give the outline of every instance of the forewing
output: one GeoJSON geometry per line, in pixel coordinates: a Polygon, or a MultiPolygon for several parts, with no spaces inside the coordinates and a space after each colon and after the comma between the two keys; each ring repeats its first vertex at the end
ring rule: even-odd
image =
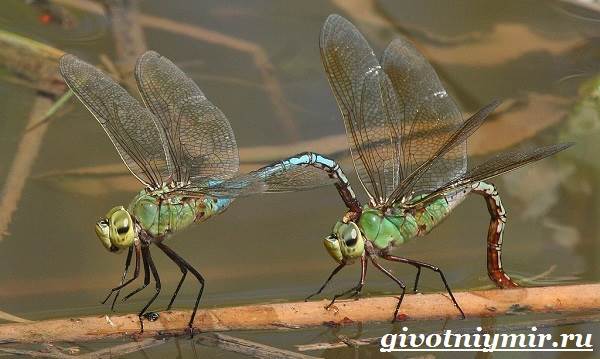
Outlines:
{"type": "MultiPolygon", "coordinates": [[[[355,168],[363,186],[373,200],[383,197],[388,186],[384,183],[393,183],[395,179],[387,176],[400,176],[389,171],[382,172],[374,164],[375,153],[385,153],[376,148],[379,144],[375,142],[369,143],[369,138],[389,138],[389,134],[383,132],[388,128],[381,128],[381,119],[371,116],[364,117],[361,111],[361,96],[372,89],[369,84],[365,90],[363,85],[366,75],[375,71],[379,71],[381,67],[370,46],[360,33],[350,22],[338,15],[330,15],[325,22],[321,32],[320,41],[321,57],[331,86],[344,120],[348,140],[355,168]]],[[[400,160],[384,156],[387,161],[391,162],[400,160]]],[[[374,106],[371,102],[364,106],[374,106]]]]}
{"type": "Polygon", "coordinates": [[[67,54],[61,57],[59,64],[60,73],[67,84],[75,94],[100,123],[116,148],[123,161],[132,173],[143,183],[148,187],[157,188],[171,175],[172,162],[165,147],[167,142],[165,133],[157,124],[153,114],[145,108],[124,89],[105,74],[93,66],[81,60],[73,55],[67,54]]]}
{"type": "Polygon", "coordinates": [[[239,162],[238,151],[233,131],[225,115],[208,100],[196,84],[184,73],[168,59],[153,51],[148,51],[139,58],[136,67],[135,74],[139,89],[146,105],[158,119],[167,136],[168,149],[174,162],[174,179],[178,182],[192,182],[200,184],[208,180],[223,180],[233,176],[239,171],[239,162]]]}
{"type": "Polygon", "coordinates": [[[399,184],[403,176],[400,159],[402,155],[402,138],[397,124],[401,123],[402,112],[395,92],[388,77],[381,68],[377,68],[364,75],[358,118],[355,123],[354,132],[361,139],[356,147],[361,160],[369,169],[370,186],[373,190],[376,203],[385,203],[399,184]]]}
{"type": "Polygon", "coordinates": [[[438,189],[422,199],[422,201],[426,201],[430,199],[461,187],[467,186],[479,181],[483,181],[540,160],[564,150],[573,145],[573,143],[562,143],[538,148],[505,152],[496,155],[483,163],[468,170],[459,177],[445,184],[438,189]]]}
{"type": "MultiPolygon", "coordinates": [[[[382,59],[382,67],[389,77],[397,93],[403,113],[403,117],[399,118],[402,122],[398,127],[401,133],[403,154],[402,159],[403,173],[408,174],[417,169],[420,165],[429,160],[460,126],[463,122],[462,114],[453,100],[443,87],[434,69],[422,54],[406,39],[398,38],[391,42],[384,52],[382,59]]],[[[428,170],[412,188],[415,194],[425,193],[435,189],[450,180],[464,173],[467,167],[466,141],[457,145],[449,151],[428,170]]]]}

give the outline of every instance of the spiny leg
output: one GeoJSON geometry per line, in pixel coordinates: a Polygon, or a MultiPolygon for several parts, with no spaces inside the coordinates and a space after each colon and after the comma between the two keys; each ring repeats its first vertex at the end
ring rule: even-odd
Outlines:
{"type": "Polygon", "coordinates": [[[149,248],[145,247],[143,250],[144,257],[149,267],[153,277],[155,281],[155,292],[154,294],[145,306],[139,313],[138,316],[140,321],[141,329],[142,333],[144,329],[143,321],[143,317],[147,310],[155,300],[159,294],[161,290],[161,284],[159,275],[155,265],[152,258],[149,248]]]}
{"type": "MultiPolygon", "coordinates": [[[[122,280],[120,285],[112,289],[105,299],[100,303],[105,304],[106,302],[114,292],[117,292],[117,297],[119,292],[119,291],[132,282],[138,278],[140,270],[140,260],[141,252],[139,246],[135,246],[135,267],[133,276],[125,282],[122,280]]],[[[123,280],[125,278],[130,259],[130,257],[128,254],[128,259],[126,262],[126,268],[123,276],[123,280]]],[[[111,306],[111,310],[114,310],[115,300],[116,302],[116,296],[111,306]]]]}
{"type": "Polygon", "coordinates": [[[332,301],[325,308],[330,308],[335,302],[339,298],[347,295],[351,293],[350,297],[358,297],[364,285],[366,277],[367,267],[367,261],[366,256],[364,253],[361,258],[361,274],[359,282],[356,286],[342,293],[334,295],[332,301]]]}
{"type": "Polygon", "coordinates": [[[484,197],[491,217],[487,241],[487,261],[488,275],[493,282],[500,288],[511,288],[519,286],[503,271],[501,257],[501,253],[503,238],[503,233],[506,222],[506,213],[496,189],[494,185],[483,182],[476,182],[472,187],[474,192],[484,197]]]}
{"type": "Polygon", "coordinates": [[[170,259],[174,261],[177,265],[186,267],[196,278],[200,284],[200,288],[197,296],[195,304],[188,326],[191,335],[193,333],[193,322],[196,314],[200,299],[201,299],[205,285],[205,281],[201,274],[192,266],[170,248],[166,245],[161,242],[157,242],[156,244],[170,259]]]}
{"type": "MultiPolygon", "coordinates": [[[[418,273],[419,275],[422,267],[427,268],[439,274],[444,285],[454,305],[459,311],[463,319],[465,318],[465,314],[458,304],[447,282],[443,273],[440,268],[427,263],[409,259],[407,258],[399,257],[387,254],[380,256],[384,259],[391,261],[409,264],[418,268],[418,273]]],[[[416,292],[417,283],[415,283],[415,290],[416,292]]],[[[418,275],[417,280],[418,282],[418,275]]]]}
{"type": "Polygon", "coordinates": [[[406,288],[405,284],[399,279],[396,278],[393,274],[383,267],[376,261],[374,257],[370,257],[371,261],[376,268],[377,268],[385,274],[391,279],[395,282],[401,287],[402,291],[395,310],[394,315],[392,322],[395,322],[397,319],[399,309],[403,300],[405,294],[406,288]]]}
{"type": "Polygon", "coordinates": [[[324,283],[319,289],[318,291],[317,291],[305,298],[305,301],[307,301],[314,296],[320,294],[324,289],[330,281],[342,268],[346,266],[346,264],[347,263],[343,262],[336,266],[324,283]]]}
{"type": "Polygon", "coordinates": [[[142,246],[141,251],[141,255],[143,263],[144,275],[144,281],[142,285],[124,297],[121,301],[124,302],[132,296],[144,289],[150,282],[150,274],[149,265],[147,259],[148,247],[146,246],[142,246]]]}

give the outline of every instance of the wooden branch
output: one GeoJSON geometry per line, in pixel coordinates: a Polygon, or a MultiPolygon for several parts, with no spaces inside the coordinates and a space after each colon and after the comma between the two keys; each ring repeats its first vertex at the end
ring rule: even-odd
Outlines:
{"type": "MultiPolygon", "coordinates": [[[[324,309],[328,301],[285,303],[252,305],[211,309],[198,311],[194,325],[204,331],[222,331],[235,330],[296,328],[323,325],[342,325],[357,322],[389,322],[397,302],[397,296],[367,298],[338,302],[329,310],[324,309]]],[[[535,312],[573,312],[600,309],[600,284],[580,285],[481,291],[454,293],[467,317],[487,317],[508,314],[535,312]]],[[[137,335],[139,331],[138,316],[132,315],[98,316],[50,320],[26,324],[5,324],[0,326],[0,342],[86,341],[126,335],[137,335]]],[[[458,317],[458,313],[445,293],[406,295],[401,308],[401,315],[410,320],[426,320],[458,317]]],[[[141,336],[148,337],[158,334],[183,334],[191,311],[161,312],[158,321],[145,323],[145,331],[141,336]]]]}

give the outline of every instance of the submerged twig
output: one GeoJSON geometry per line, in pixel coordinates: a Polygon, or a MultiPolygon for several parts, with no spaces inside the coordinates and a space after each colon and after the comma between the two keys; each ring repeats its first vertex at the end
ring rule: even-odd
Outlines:
{"type": "Polygon", "coordinates": [[[207,333],[199,336],[197,340],[199,344],[213,346],[229,351],[238,353],[255,358],[266,359],[315,359],[315,357],[293,352],[246,340],[218,333],[207,333]]]}
{"type": "Polygon", "coordinates": [[[0,311],[0,320],[4,320],[13,322],[22,323],[28,323],[32,322],[32,321],[16,316],[6,312],[0,311]]]}
{"type": "MultiPolygon", "coordinates": [[[[8,232],[8,227],[11,222],[13,213],[16,211],[25,183],[30,175],[31,169],[39,152],[42,141],[49,123],[45,122],[38,126],[35,130],[25,132],[20,141],[1,193],[0,202],[0,241],[8,232]]],[[[53,107],[53,101],[46,96],[38,95],[34,102],[31,110],[27,127],[31,127],[38,123],[40,118],[44,118],[45,114],[53,107]]]]}
{"type": "Polygon", "coordinates": [[[164,344],[169,340],[151,338],[147,338],[140,341],[127,343],[118,345],[103,349],[90,353],[78,356],[78,358],[94,359],[110,357],[119,357],[128,354],[133,353],[153,347],[164,344]]]}
{"type": "Polygon", "coordinates": [[[144,53],[147,49],[144,33],[139,21],[138,0],[101,0],[104,10],[110,22],[110,26],[114,42],[116,58],[116,66],[122,83],[132,92],[137,91],[137,86],[133,78],[132,73],[136,63],[137,58],[144,53]]]}
{"type": "Polygon", "coordinates": [[[25,131],[27,132],[35,129],[39,127],[40,125],[48,123],[51,120],[58,110],[62,108],[69,100],[73,95],[73,91],[69,90],[63,94],[60,98],[55,101],[53,105],[49,108],[43,116],[34,123],[27,127],[25,131]]]}
{"type": "MultiPolygon", "coordinates": [[[[266,91],[278,117],[281,121],[290,140],[294,140],[298,138],[297,129],[293,116],[284,98],[283,90],[280,83],[273,73],[273,66],[269,59],[265,50],[258,44],[196,25],[184,23],[180,21],[168,19],[162,17],[143,14],[140,13],[137,19],[143,27],[151,28],[160,30],[183,36],[239,51],[249,55],[258,69],[263,81],[266,91]]],[[[74,8],[97,14],[104,14],[103,8],[96,3],[88,0],[56,0],[57,3],[74,8]]]]}
{"type": "MultiPolygon", "coordinates": [[[[252,305],[201,310],[197,314],[194,325],[204,331],[217,331],[263,329],[299,328],[333,323],[378,322],[389,322],[397,302],[397,297],[388,296],[338,302],[327,311],[325,307],[328,301],[268,304],[252,305]]],[[[454,293],[467,317],[489,317],[518,312],[574,312],[600,309],[600,283],[586,285],[560,286],[534,288],[519,288],[507,290],[495,290],[454,293]]],[[[95,340],[139,333],[139,323],[137,315],[110,316],[111,326],[104,316],[98,316],[41,321],[29,324],[6,324],[0,326],[0,340],[20,342],[73,341],[95,340]]],[[[458,318],[458,312],[444,293],[408,295],[404,298],[401,309],[401,317],[411,320],[420,320],[450,318],[458,318]]],[[[146,322],[143,336],[150,336],[158,334],[183,334],[191,311],[168,311],[160,313],[160,318],[153,322],[146,322]]]]}

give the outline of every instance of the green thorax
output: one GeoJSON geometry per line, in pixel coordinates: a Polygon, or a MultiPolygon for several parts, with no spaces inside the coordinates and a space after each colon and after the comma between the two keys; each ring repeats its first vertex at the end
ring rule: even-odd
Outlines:
{"type": "Polygon", "coordinates": [[[444,219],[453,207],[448,202],[444,197],[435,200],[426,206],[421,208],[408,210],[402,209],[398,206],[391,207],[384,213],[379,209],[365,205],[359,220],[358,225],[364,235],[376,248],[383,249],[393,246],[397,246],[404,243],[415,236],[421,236],[426,234],[444,219]]]}
{"type": "Polygon", "coordinates": [[[208,196],[202,196],[194,198],[176,195],[164,196],[169,191],[164,189],[149,193],[143,189],[131,202],[128,209],[129,213],[135,218],[142,228],[148,232],[152,236],[157,237],[176,232],[186,227],[195,222],[203,221],[216,214],[223,212],[232,201],[229,199],[225,199],[208,196]]]}

